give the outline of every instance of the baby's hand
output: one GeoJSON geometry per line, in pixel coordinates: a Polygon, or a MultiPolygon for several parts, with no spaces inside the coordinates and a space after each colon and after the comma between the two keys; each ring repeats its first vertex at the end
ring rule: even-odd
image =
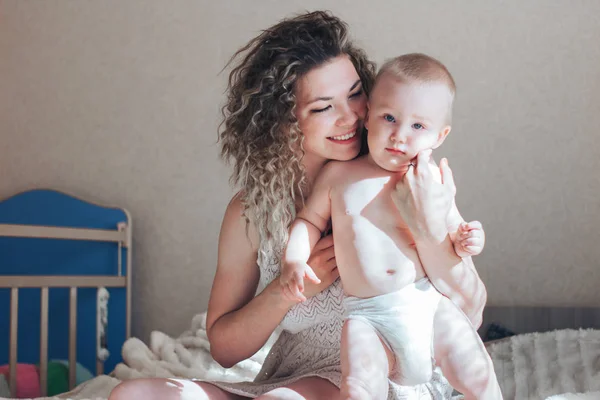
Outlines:
{"type": "Polygon", "coordinates": [[[302,294],[304,291],[304,280],[305,278],[317,284],[321,282],[312,269],[307,263],[296,262],[294,263],[284,263],[284,264],[280,278],[283,294],[290,300],[295,301],[305,301],[306,297],[302,294]]]}
{"type": "Polygon", "coordinates": [[[473,221],[468,223],[463,222],[458,228],[455,239],[454,246],[457,255],[461,258],[479,255],[482,251],[485,244],[485,234],[481,223],[477,221],[473,221]]]}

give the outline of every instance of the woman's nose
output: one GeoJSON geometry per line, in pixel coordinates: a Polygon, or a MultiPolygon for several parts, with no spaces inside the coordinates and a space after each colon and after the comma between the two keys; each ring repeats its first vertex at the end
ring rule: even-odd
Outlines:
{"type": "Polygon", "coordinates": [[[359,118],[358,114],[348,105],[347,105],[341,109],[338,117],[337,124],[339,126],[346,126],[351,127],[349,126],[354,126],[359,118]]]}

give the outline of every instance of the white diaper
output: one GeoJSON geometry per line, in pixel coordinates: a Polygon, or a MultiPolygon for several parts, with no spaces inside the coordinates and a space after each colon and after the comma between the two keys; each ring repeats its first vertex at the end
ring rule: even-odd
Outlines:
{"type": "Polygon", "coordinates": [[[438,304],[442,296],[431,283],[427,277],[415,282],[398,291],[387,294],[365,299],[350,297],[344,298],[345,314],[346,319],[360,320],[373,327],[382,340],[391,350],[395,356],[394,368],[390,373],[390,379],[397,384],[405,386],[412,386],[428,382],[431,378],[434,364],[433,353],[433,323],[438,304]]]}

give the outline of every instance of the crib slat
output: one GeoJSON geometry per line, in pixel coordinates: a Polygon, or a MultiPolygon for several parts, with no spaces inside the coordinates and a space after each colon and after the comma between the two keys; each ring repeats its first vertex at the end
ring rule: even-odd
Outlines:
{"type": "Polygon", "coordinates": [[[17,356],[17,343],[18,335],[17,337],[18,319],[18,288],[11,288],[11,300],[10,323],[10,345],[9,368],[10,380],[9,384],[11,397],[16,397],[16,378],[17,356]]]}
{"type": "Polygon", "coordinates": [[[40,380],[41,396],[47,396],[47,377],[48,355],[48,308],[49,292],[47,287],[43,287],[41,290],[41,299],[40,342],[40,380]]]}
{"type": "Polygon", "coordinates": [[[104,374],[104,364],[102,361],[98,360],[96,362],[96,376],[100,376],[104,374]]]}
{"type": "Polygon", "coordinates": [[[107,229],[65,228],[67,227],[39,226],[8,224],[0,224],[0,237],[46,238],[57,239],[85,240],[107,242],[122,242],[127,244],[127,230],[118,231],[107,229]]]}
{"type": "Polygon", "coordinates": [[[128,231],[128,239],[126,243],[130,244],[126,255],[127,259],[126,294],[126,339],[129,339],[131,336],[131,324],[132,302],[132,256],[133,246],[131,237],[132,233],[131,226],[130,224],[128,231]]]}
{"type": "Polygon", "coordinates": [[[76,352],[77,318],[77,287],[70,287],[70,317],[69,340],[69,389],[71,390],[75,387],[76,377],[76,352]]]}
{"type": "Polygon", "coordinates": [[[105,276],[0,276],[0,288],[24,288],[59,287],[63,288],[70,287],[88,287],[92,288],[103,287],[127,287],[127,277],[105,276]]]}

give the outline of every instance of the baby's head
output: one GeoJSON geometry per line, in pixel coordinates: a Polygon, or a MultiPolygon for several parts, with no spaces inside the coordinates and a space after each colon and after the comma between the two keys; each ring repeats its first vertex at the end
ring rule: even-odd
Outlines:
{"type": "Polygon", "coordinates": [[[365,122],[368,132],[369,158],[383,168],[390,171],[399,171],[406,167],[419,152],[428,149],[435,149],[441,145],[451,130],[452,107],[455,93],[455,84],[451,75],[443,64],[428,55],[414,53],[400,56],[386,62],[379,71],[369,101],[368,117],[365,122]]]}

